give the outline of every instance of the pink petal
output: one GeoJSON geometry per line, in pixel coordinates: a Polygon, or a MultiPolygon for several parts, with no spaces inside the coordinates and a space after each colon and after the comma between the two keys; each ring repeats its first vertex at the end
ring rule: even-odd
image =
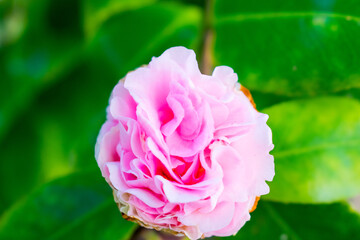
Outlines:
{"type": "Polygon", "coordinates": [[[128,187],[123,178],[122,177],[120,163],[118,162],[110,162],[106,164],[106,166],[109,172],[109,179],[111,184],[118,190],[123,191],[128,188],[128,187]]]}
{"type": "Polygon", "coordinates": [[[116,150],[116,147],[119,141],[119,131],[118,127],[112,127],[109,132],[105,133],[100,142],[98,139],[98,155],[96,159],[101,170],[102,174],[105,178],[108,178],[109,174],[109,173],[105,167],[106,162],[118,162],[120,159],[118,154],[116,150]]]}
{"type": "Polygon", "coordinates": [[[223,177],[222,181],[224,185],[224,191],[221,199],[226,201],[241,202],[248,200],[248,187],[246,170],[246,166],[244,166],[244,161],[239,158],[239,154],[233,147],[229,146],[222,145],[221,143],[217,143],[212,146],[211,156],[212,160],[217,162],[220,164],[223,171],[223,177]]]}
{"type": "Polygon", "coordinates": [[[155,194],[147,190],[138,188],[134,188],[124,191],[127,193],[129,193],[135,196],[143,202],[148,206],[152,208],[158,208],[164,206],[165,203],[155,196],[155,194]]]}
{"type": "Polygon", "coordinates": [[[188,74],[193,77],[196,77],[201,74],[199,70],[196,58],[195,52],[184,47],[180,46],[178,47],[173,47],[167,50],[158,58],[154,58],[150,64],[151,65],[154,61],[158,60],[163,59],[166,61],[172,61],[174,62],[188,74]]]}
{"type": "Polygon", "coordinates": [[[200,231],[205,233],[214,231],[219,230],[229,225],[232,220],[234,215],[235,205],[233,202],[222,202],[217,204],[216,208],[212,211],[207,213],[192,213],[191,215],[183,216],[179,217],[180,221],[184,224],[189,226],[196,225],[199,227],[200,231]]]}

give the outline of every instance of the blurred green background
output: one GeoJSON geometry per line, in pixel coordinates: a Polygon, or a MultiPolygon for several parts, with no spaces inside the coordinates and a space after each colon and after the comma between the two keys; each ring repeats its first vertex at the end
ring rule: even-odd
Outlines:
{"type": "MultiPolygon", "coordinates": [[[[195,50],[202,69],[208,74],[216,65],[228,65],[234,69],[243,85],[251,90],[258,109],[269,114],[269,124],[273,131],[276,176],[270,185],[271,193],[262,199],[250,222],[232,239],[360,239],[360,215],[350,207],[347,200],[360,194],[360,7],[359,0],[261,0],[257,1],[225,0],[0,0],[0,239],[130,239],[137,226],[122,219],[112,198],[111,190],[102,178],[94,157],[94,147],[98,131],[105,120],[105,110],[111,89],[128,72],[150,61],[152,56],[158,56],[169,47],[181,45],[195,50]]],[[[151,233],[148,238],[162,238],[151,233]]]]}

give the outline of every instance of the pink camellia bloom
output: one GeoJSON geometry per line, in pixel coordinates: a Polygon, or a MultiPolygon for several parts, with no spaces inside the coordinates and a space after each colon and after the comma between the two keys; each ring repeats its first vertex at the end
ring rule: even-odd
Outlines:
{"type": "Polygon", "coordinates": [[[250,218],[250,213],[259,196],[269,193],[269,188],[265,181],[272,181],[274,174],[274,159],[268,152],[273,149],[271,130],[266,124],[268,116],[255,110],[247,96],[240,89],[236,75],[231,68],[224,66],[216,67],[211,76],[200,74],[194,51],[181,47],[174,47],[167,50],[159,57],[154,59],[147,65],[127,74],[125,78],[116,85],[112,92],[107,110],[107,120],[101,128],[97,141],[95,155],[103,176],[113,189],[115,199],[124,217],[139,223],[145,227],[168,231],[180,235],[184,234],[191,239],[214,236],[228,236],[236,233],[250,218]]]}

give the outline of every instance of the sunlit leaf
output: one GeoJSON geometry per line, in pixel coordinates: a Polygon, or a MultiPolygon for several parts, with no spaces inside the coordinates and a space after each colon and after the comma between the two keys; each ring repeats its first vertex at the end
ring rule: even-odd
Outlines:
{"type": "Polygon", "coordinates": [[[301,202],[308,203],[329,202],[354,196],[360,193],[360,114],[360,102],[351,98],[341,97],[326,97],[304,100],[298,100],[279,104],[263,110],[269,115],[268,123],[272,130],[275,148],[272,153],[275,159],[276,174],[274,180],[270,185],[271,193],[265,197],[272,200],[287,202],[301,202]]]}

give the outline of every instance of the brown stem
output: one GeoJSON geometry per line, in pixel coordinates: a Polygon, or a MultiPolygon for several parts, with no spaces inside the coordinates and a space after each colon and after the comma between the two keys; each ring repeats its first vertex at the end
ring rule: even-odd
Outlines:
{"type": "Polygon", "coordinates": [[[211,74],[212,71],[214,66],[213,65],[213,51],[212,53],[213,46],[214,34],[212,26],[212,25],[213,4],[212,0],[206,0],[205,12],[204,21],[204,35],[202,43],[203,45],[201,63],[200,67],[203,74],[211,74]]]}

